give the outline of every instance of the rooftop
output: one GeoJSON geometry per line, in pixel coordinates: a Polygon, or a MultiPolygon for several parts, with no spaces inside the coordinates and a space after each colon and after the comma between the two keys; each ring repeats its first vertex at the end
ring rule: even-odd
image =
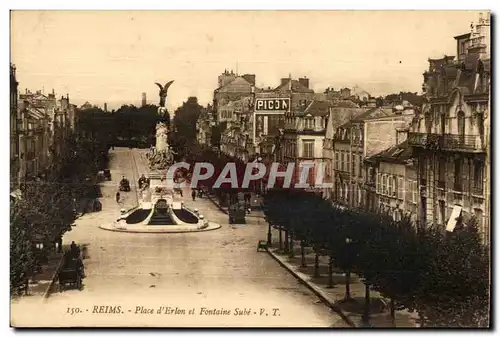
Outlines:
{"type": "Polygon", "coordinates": [[[366,159],[367,161],[374,162],[385,162],[403,164],[407,164],[412,157],[413,151],[412,147],[408,145],[408,141],[405,141],[399,144],[394,145],[366,159]]]}

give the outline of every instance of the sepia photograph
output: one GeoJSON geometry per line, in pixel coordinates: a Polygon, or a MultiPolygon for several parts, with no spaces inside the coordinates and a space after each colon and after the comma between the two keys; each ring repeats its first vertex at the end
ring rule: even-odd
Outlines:
{"type": "Polygon", "coordinates": [[[366,329],[491,328],[491,190],[492,186],[491,89],[491,11],[485,10],[184,10],[10,10],[10,327],[15,328],[299,328],[366,329]]]}

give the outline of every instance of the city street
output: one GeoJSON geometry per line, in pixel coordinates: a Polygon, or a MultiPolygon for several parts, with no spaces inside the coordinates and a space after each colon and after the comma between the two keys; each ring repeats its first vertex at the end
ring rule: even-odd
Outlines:
{"type": "Polygon", "coordinates": [[[192,200],[188,189],[184,194],[185,205],[190,208],[197,208],[208,220],[220,223],[222,227],[215,231],[180,234],[137,234],[106,231],[98,228],[100,224],[117,220],[120,208],[131,208],[137,204],[136,187],[138,176],[145,172],[145,166],[137,149],[117,148],[110,152],[110,166],[112,181],[102,183],[102,212],[85,215],[76,221],[76,226],[64,236],[65,245],[72,241],[88,247],[88,257],[84,260],[86,271],[83,291],[67,290],[61,293],[56,290],[42,305],[41,298],[29,298],[12,305],[12,324],[23,326],[134,326],[187,327],[191,326],[236,327],[333,327],[347,326],[340,317],[321,303],[315,295],[302,285],[265,252],[256,252],[258,240],[266,239],[267,226],[260,218],[248,218],[248,225],[229,226],[227,216],[221,212],[207,198],[192,200]],[[122,175],[130,180],[132,192],[121,192],[122,201],[119,206],[114,199],[122,175]],[[22,315],[27,310],[37,310],[37,317],[22,315]],[[158,310],[161,306],[172,308],[162,310],[159,315],[158,310]]]}

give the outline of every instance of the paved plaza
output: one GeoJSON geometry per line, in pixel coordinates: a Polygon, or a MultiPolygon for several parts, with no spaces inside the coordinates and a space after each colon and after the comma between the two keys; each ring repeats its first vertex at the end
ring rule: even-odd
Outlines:
{"type": "Polygon", "coordinates": [[[266,238],[267,226],[259,217],[249,217],[246,225],[229,225],[227,216],[206,198],[192,200],[188,189],[184,193],[184,204],[191,209],[197,208],[208,220],[221,224],[221,228],[209,232],[163,234],[114,232],[100,229],[99,225],[117,220],[120,208],[132,208],[137,204],[136,183],[139,175],[147,171],[138,149],[116,148],[110,152],[110,167],[113,181],[103,183],[101,188],[103,208],[101,212],[87,214],[76,220],[76,226],[63,237],[66,244],[74,240],[78,244],[87,246],[88,257],[84,260],[87,276],[84,280],[84,289],[57,292],[57,287],[44,302],[37,294],[12,303],[12,324],[38,326],[124,326],[140,326],[177,327],[183,326],[244,327],[343,327],[347,326],[341,318],[327,307],[309,290],[298,282],[292,275],[265,252],[256,252],[257,240],[266,238]],[[115,199],[118,183],[123,175],[130,179],[132,191],[127,193],[122,192],[122,203],[117,205],[115,199]],[[24,315],[29,310],[37,316],[24,315]]]}

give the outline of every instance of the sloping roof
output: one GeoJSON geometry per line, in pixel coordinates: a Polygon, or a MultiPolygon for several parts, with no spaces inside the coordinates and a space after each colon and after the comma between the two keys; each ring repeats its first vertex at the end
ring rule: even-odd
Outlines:
{"type": "MultiPolygon", "coordinates": [[[[291,87],[292,92],[309,93],[314,93],[314,91],[304,86],[297,80],[292,80],[291,87]]],[[[289,84],[290,80],[287,80],[287,81],[275,88],[274,90],[279,91],[285,91],[289,90],[289,84]]]]}
{"type": "Polygon", "coordinates": [[[355,118],[359,115],[367,111],[367,108],[352,108],[336,107],[332,107],[327,126],[326,131],[325,137],[328,139],[333,139],[337,128],[338,128],[349,123],[351,119],[355,118]]]}
{"type": "Polygon", "coordinates": [[[228,87],[232,85],[239,84],[247,84],[250,86],[252,86],[252,84],[246,80],[246,79],[241,76],[238,76],[232,80],[224,85],[216,89],[215,90],[215,91],[219,91],[228,87]]]}
{"type": "Polygon", "coordinates": [[[300,111],[295,114],[298,116],[304,116],[308,114],[310,114],[313,116],[317,117],[326,116],[329,112],[329,102],[325,101],[312,101],[305,109],[304,111],[300,111]]]}
{"type": "Polygon", "coordinates": [[[407,140],[399,144],[394,145],[366,159],[372,162],[386,162],[404,164],[408,163],[408,160],[412,158],[413,154],[413,148],[409,145],[407,140]]]}
{"type": "Polygon", "coordinates": [[[375,107],[359,115],[352,120],[353,121],[364,121],[364,120],[390,116],[395,114],[392,111],[392,109],[380,107],[375,107]]]}

